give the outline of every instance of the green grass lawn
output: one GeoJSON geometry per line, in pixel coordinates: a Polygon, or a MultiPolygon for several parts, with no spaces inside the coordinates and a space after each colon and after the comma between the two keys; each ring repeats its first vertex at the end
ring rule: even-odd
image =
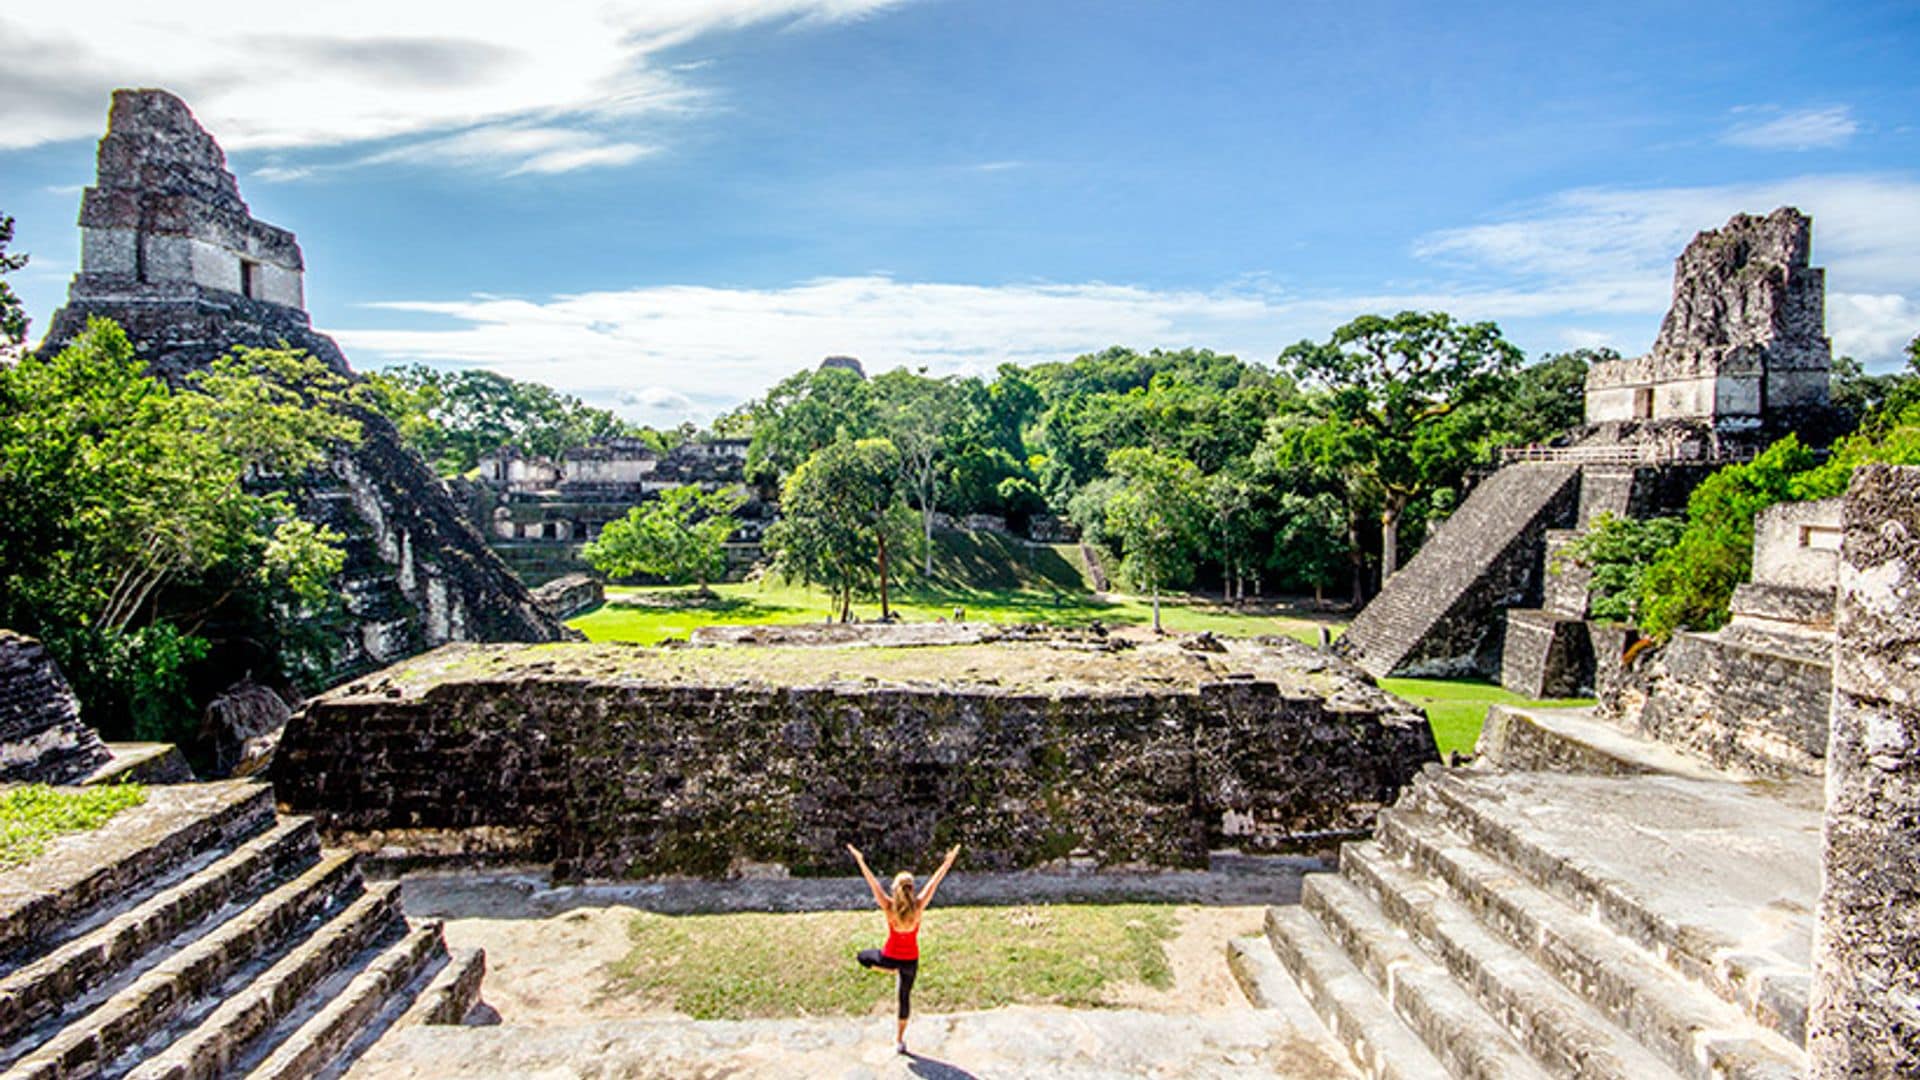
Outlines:
{"type": "MultiPolygon", "coordinates": [[[[702,599],[686,588],[609,588],[609,603],[568,621],[591,640],[654,644],[668,637],[684,637],[700,625],[821,622],[828,618],[833,608],[823,591],[772,581],[716,585],[713,597],[702,599]]],[[[1092,593],[1029,588],[919,589],[901,592],[891,605],[901,618],[916,622],[952,617],[956,607],[964,608],[966,620],[1005,623],[1144,625],[1151,622],[1150,602],[1140,598],[1115,596],[1096,598],[1092,593]]],[[[1290,613],[1241,611],[1193,598],[1162,599],[1162,625],[1174,631],[1206,631],[1235,636],[1286,634],[1311,643],[1317,637],[1317,621],[1290,613]]],[[[868,619],[879,617],[878,604],[855,604],[856,616],[868,619]]]]}
{"type": "Polygon", "coordinates": [[[1526,699],[1489,682],[1459,679],[1432,679],[1388,678],[1379,681],[1382,688],[1426,710],[1440,753],[1472,751],[1478,737],[1489,705],[1500,704],[1528,707],[1568,707],[1592,705],[1592,699],[1573,699],[1542,701],[1526,699]]]}
{"type": "Polygon", "coordinates": [[[147,794],[139,784],[127,784],[82,788],[56,788],[41,784],[31,784],[0,792],[0,868],[21,865],[41,853],[52,838],[61,834],[98,828],[124,809],[144,803],[147,794]]]}
{"type": "MultiPolygon", "coordinates": [[[[632,951],[611,967],[603,995],[629,995],[702,1019],[842,1015],[892,1012],[895,982],[857,966],[853,956],[859,949],[877,947],[885,934],[880,914],[870,911],[790,914],[636,915],[629,926],[632,951]]],[[[925,957],[914,991],[916,1011],[954,1012],[1015,1004],[1104,1005],[1122,987],[1140,984],[1162,989],[1172,986],[1172,973],[1163,945],[1177,931],[1174,909],[1157,905],[1062,905],[1058,906],[946,908],[930,912],[920,935],[925,957]]]]}

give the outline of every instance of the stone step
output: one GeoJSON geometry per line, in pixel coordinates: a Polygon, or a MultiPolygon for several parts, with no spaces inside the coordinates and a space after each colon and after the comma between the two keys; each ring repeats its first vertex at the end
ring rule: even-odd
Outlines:
{"type": "Polygon", "coordinates": [[[1797,1044],[1804,1044],[1810,977],[1810,926],[1818,891],[1820,813],[1732,783],[1667,776],[1605,777],[1526,773],[1472,775],[1431,771],[1418,778],[1396,807],[1425,812],[1532,884],[1637,944],[1674,971],[1797,1044]]]}
{"type": "Polygon", "coordinates": [[[1595,1007],[1681,1073],[1705,1080],[1712,1078],[1799,1076],[1804,1070],[1804,1053],[1780,1034],[1758,1026],[1747,1014],[1676,974],[1653,956],[1520,877],[1505,865],[1473,849],[1463,838],[1418,811],[1397,808],[1381,816],[1378,841],[1385,853],[1442,885],[1459,904],[1471,909],[1479,922],[1528,955],[1540,968],[1595,1007]]]}
{"type": "Polygon", "coordinates": [[[0,979],[0,1045],[19,1039],[24,1032],[66,1009],[72,1002],[117,976],[135,975],[165,958],[161,947],[193,926],[206,927],[231,913],[230,906],[283,881],[289,874],[312,864],[320,857],[317,833],[310,819],[290,817],[185,880],[155,894],[147,900],[0,979]]]}
{"type": "Polygon", "coordinates": [[[41,1043],[37,1031],[0,1053],[0,1064],[13,1064],[8,1078],[90,1076],[128,1051],[166,1029],[208,995],[218,994],[230,979],[279,950],[314,921],[343,906],[363,889],[360,874],[352,853],[332,853],[293,880],[273,890],[210,933],[194,941],[127,984],[112,980],[81,1003],[92,1009],[41,1043]]]}
{"type": "Polygon", "coordinates": [[[1268,907],[1265,923],[1267,937],[1272,949],[1329,1032],[1343,1045],[1362,1074],[1372,1080],[1445,1080],[1450,1074],[1415,1033],[1397,1016],[1386,1000],[1313,916],[1298,905],[1268,907]]]}
{"type": "Polygon", "coordinates": [[[1511,1038],[1501,1022],[1474,1002],[1472,994],[1463,990],[1443,965],[1419,949],[1358,886],[1338,875],[1309,876],[1303,889],[1302,906],[1320,922],[1328,934],[1386,998],[1395,1013],[1411,1027],[1452,1075],[1463,1080],[1536,1080],[1550,1075],[1511,1038]]]}
{"type": "Polygon", "coordinates": [[[1341,858],[1341,875],[1361,889],[1397,927],[1406,930],[1423,951],[1441,961],[1460,987],[1503,1023],[1511,1036],[1555,1075],[1611,1080],[1652,1080],[1679,1075],[1672,1068],[1555,980],[1529,958],[1481,925],[1470,910],[1385,856],[1375,843],[1344,845],[1341,858]]]}
{"type": "Polygon", "coordinates": [[[271,787],[250,780],[150,788],[145,805],[119,814],[97,830],[58,838],[28,866],[0,877],[0,975],[26,963],[112,917],[121,907],[185,877],[253,835],[269,827],[276,817],[271,787]]]}
{"type": "Polygon", "coordinates": [[[1259,937],[1239,937],[1230,940],[1227,947],[1227,965],[1250,1004],[1257,1008],[1273,1008],[1287,999],[1285,995],[1291,988],[1287,972],[1269,942],[1259,937]]]}
{"type": "Polygon", "coordinates": [[[1489,768],[1528,771],[1573,772],[1616,776],[1664,774],[1704,779],[1738,780],[1746,778],[1714,768],[1710,763],[1656,741],[1641,737],[1596,717],[1591,707],[1560,709],[1521,708],[1504,705],[1491,705],[1475,748],[1476,765],[1489,768]]]}
{"type": "Polygon", "coordinates": [[[272,1051],[250,1068],[234,1068],[254,1080],[303,1080],[340,1061],[349,1047],[366,1046],[402,1015],[401,1004],[410,1004],[448,962],[441,922],[432,919],[410,930],[405,936],[355,972],[345,986],[320,985],[309,997],[308,1007],[287,1018],[279,1029],[259,1041],[272,1051]]]}
{"type": "Polygon", "coordinates": [[[133,1067],[124,1073],[127,1080],[198,1080],[225,1075],[242,1062],[251,1046],[292,1014],[316,987],[372,946],[405,934],[405,922],[401,915],[399,882],[383,882],[368,887],[353,903],[237,991],[226,996],[188,1032],[173,1040],[156,1056],[151,1045],[138,1048],[128,1056],[133,1067]]]}
{"type": "Polygon", "coordinates": [[[407,1010],[392,1026],[396,1029],[418,1025],[455,1025],[463,1023],[480,998],[481,985],[486,969],[485,952],[477,948],[453,949],[448,960],[416,996],[407,1010]]]}

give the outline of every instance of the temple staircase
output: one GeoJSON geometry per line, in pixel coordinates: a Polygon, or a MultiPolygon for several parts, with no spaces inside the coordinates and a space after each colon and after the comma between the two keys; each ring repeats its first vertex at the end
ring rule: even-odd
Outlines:
{"type": "Polygon", "coordinates": [[[1575,711],[1530,716],[1510,709],[1482,740],[1480,766],[1448,770],[1434,765],[1380,818],[1374,839],[1342,848],[1339,872],[1308,876],[1300,903],[1268,909],[1265,937],[1236,940],[1228,957],[1255,1004],[1281,999],[1296,985],[1363,1075],[1376,1078],[1783,1078],[1803,1076],[1813,910],[1819,887],[1821,817],[1819,785],[1751,785],[1575,711]]]}
{"type": "Polygon", "coordinates": [[[353,854],[322,851],[311,820],[277,816],[270,787],[249,781],[152,787],[144,805],[123,812],[94,832],[58,837],[44,853],[0,879],[0,1067],[7,1078],[131,1077],[176,1080],[214,1076],[307,1077],[340,1067],[389,1029],[421,1023],[458,1023],[476,1000],[484,959],[475,950],[449,955],[438,921],[410,924],[401,912],[397,883],[366,884],[353,854]]]}
{"type": "Polygon", "coordinates": [[[1438,674],[1490,669],[1490,650],[1499,630],[1498,609],[1526,603],[1539,595],[1544,532],[1573,522],[1582,468],[1576,464],[1521,462],[1503,467],[1476,486],[1462,505],[1434,531],[1412,560],[1385,581],[1380,592],[1359,614],[1339,641],[1347,657],[1378,678],[1392,674],[1438,674]]]}

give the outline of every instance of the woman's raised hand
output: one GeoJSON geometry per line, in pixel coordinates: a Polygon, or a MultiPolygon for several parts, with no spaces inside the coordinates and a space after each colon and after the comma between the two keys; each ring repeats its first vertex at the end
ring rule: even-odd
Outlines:
{"type": "Polygon", "coordinates": [[[960,850],[960,845],[956,844],[950,849],[945,858],[945,862],[950,865],[956,860],[960,850]]]}
{"type": "Polygon", "coordinates": [[[853,858],[858,862],[864,862],[863,856],[860,850],[850,843],[845,846],[853,858]]]}

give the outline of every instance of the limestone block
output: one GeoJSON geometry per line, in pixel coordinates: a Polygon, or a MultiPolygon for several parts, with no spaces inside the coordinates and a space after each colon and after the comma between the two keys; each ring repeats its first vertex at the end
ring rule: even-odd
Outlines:
{"type": "Polygon", "coordinates": [[[1845,501],[1837,651],[1829,748],[1823,882],[1815,940],[1815,975],[1808,1046],[1811,1076],[1817,1080],[1920,1075],[1920,468],[1873,466],[1857,471],[1845,501]]]}

